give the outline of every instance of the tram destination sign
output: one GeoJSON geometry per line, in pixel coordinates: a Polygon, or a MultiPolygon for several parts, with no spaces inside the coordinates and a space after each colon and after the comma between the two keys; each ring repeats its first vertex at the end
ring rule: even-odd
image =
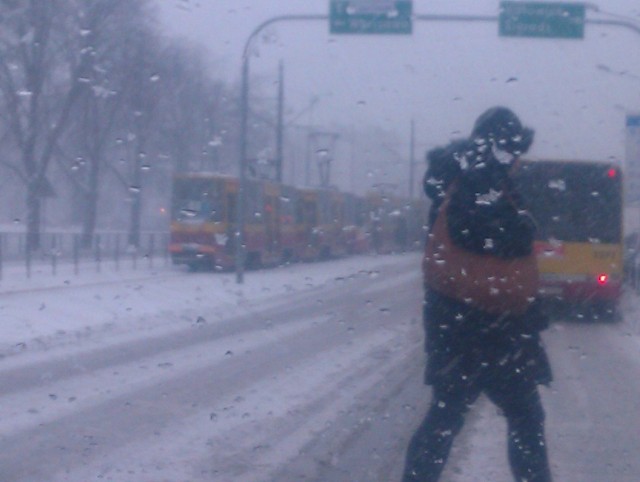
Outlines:
{"type": "Polygon", "coordinates": [[[330,33],[335,34],[405,34],[410,35],[412,31],[412,0],[330,0],[330,33]]]}
{"type": "Polygon", "coordinates": [[[502,1],[500,5],[499,36],[518,37],[560,38],[571,39],[582,39],[584,35],[585,13],[585,4],[579,3],[537,2],[502,1]]]}

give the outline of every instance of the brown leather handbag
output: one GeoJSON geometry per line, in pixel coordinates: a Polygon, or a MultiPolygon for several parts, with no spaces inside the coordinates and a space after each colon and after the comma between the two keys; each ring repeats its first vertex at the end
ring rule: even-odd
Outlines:
{"type": "Polygon", "coordinates": [[[534,254],[523,257],[511,258],[502,258],[487,254],[477,254],[455,245],[450,238],[447,217],[447,209],[454,184],[449,190],[438,212],[435,222],[427,240],[422,266],[425,286],[430,288],[444,295],[469,304],[483,311],[494,314],[523,314],[537,295],[539,278],[536,258],[534,254]]]}

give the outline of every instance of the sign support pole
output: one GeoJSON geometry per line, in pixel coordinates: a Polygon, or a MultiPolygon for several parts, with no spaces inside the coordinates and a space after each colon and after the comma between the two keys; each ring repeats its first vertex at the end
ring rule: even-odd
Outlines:
{"type": "Polygon", "coordinates": [[[284,15],[271,18],[257,26],[250,35],[245,43],[242,56],[241,81],[240,114],[239,159],[238,165],[239,171],[239,185],[237,198],[235,240],[234,238],[235,256],[236,284],[243,284],[246,256],[245,225],[247,170],[248,133],[249,99],[250,88],[249,83],[250,60],[251,54],[250,50],[252,42],[263,29],[272,24],[284,21],[328,21],[328,15],[284,15]]]}

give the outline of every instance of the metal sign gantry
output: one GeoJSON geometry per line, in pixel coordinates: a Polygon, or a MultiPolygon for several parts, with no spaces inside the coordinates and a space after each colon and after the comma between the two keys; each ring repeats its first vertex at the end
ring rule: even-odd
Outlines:
{"type": "MultiPolygon", "coordinates": [[[[247,142],[250,48],[252,43],[259,33],[267,27],[276,23],[285,22],[303,22],[322,21],[327,23],[330,19],[330,15],[316,14],[303,15],[286,15],[276,16],[266,20],[257,26],[251,33],[245,43],[242,55],[240,108],[239,173],[239,185],[236,230],[236,282],[241,285],[244,280],[245,256],[244,233],[244,226],[247,159],[247,142]]],[[[426,15],[416,14],[412,16],[413,21],[428,22],[477,23],[494,23],[499,25],[501,17],[496,15],[426,15]]],[[[593,25],[615,27],[628,29],[640,35],[640,26],[629,21],[614,19],[609,20],[585,18],[583,23],[593,25]]],[[[378,33],[386,33],[382,31],[378,33]]]]}

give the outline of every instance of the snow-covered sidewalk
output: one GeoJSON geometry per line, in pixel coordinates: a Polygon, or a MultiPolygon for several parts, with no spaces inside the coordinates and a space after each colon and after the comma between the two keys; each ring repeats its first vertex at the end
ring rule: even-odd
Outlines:
{"type": "MultiPolygon", "coordinates": [[[[309,290],[333,281],[367,271],[376,276],[375,266],[399,262],[398,256],[359,256],[351,258],[310,264],[295,264],[267,270],[245,272],[244,284],[237,284],[235,273],[191,273],[182,268],[169,266],[128,268],[124,267],[102,266],[100,271],[86,267],[75,273],[72,265],[58,266],[55,277],[46,267],[34,269],[30,278],[26,277],[19,266],[13,276],[6,268],[0,286],[0,357],[35,347],[51,348],[55,345],[88,338],[96,339],[101,332],[123,336],[141,336],[151,330],[179,330],[190,324],[211,323],[228,316],[271,298],[280,304],[287,301],[282,295],[309,290]]],[[[416,253],[401,256],[415,262],[416,253]]]]}

